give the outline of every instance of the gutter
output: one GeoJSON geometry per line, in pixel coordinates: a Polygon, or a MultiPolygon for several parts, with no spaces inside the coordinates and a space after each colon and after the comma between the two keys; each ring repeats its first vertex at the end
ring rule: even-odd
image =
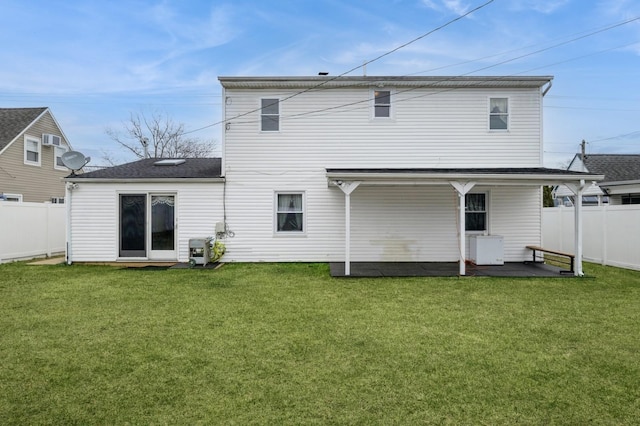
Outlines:
{"type": "Polygon", "coordinates": [[[364,180],[368,179],[383,180],[395,179],[396,180],[442,180],[447,182],[452,179],[459,180],[476,180],[480,181],[495,180],[501,181],[508,180],[525,181],[530,180],[545,182],[549,181],[560,182],[578,182],[582,180],[589,181],[600,181],[604,179],[604,175],[592,174],[580,174],[582,175],[570,174],[565,175],[557,174],[521,174],[469,173],[357,173],[347,173],[329,172],[325,175],[330,179],[347,179],[364,180]]]}
{"type": "Polygon", "coordinates": [[[63,181],[80,184],[84,182],[89,183],[183,183],[187,182],[194,183],[220,183],[225,182],[225,178],[79,178],[76,176],[74,177],[63,178],[63,181]]]}

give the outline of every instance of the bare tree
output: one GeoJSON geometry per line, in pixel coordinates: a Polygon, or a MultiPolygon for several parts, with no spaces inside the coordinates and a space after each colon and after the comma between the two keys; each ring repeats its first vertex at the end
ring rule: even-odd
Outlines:
{"type": "MultiPolygon", "coordinates": [[[[138,158],[201,158],[211,156],[215,145],[214,140],[205,140],[185,136],[184,124],[175,122],[167,113],[155,112],[149,116],[142,112],[137,113],[131,113],[129,121],[123,123],[124,131],[106,127],[105,132],[109,137],[138,158]]],[[[105,160],[113,164],[112,158],[105,154],[105,160]]]]}

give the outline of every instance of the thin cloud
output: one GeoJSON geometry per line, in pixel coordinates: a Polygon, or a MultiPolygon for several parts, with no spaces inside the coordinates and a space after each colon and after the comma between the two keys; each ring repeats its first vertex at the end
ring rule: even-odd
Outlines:
{"type": "Polygon", "coordinates": [[[440,12],[451,12],[455,14],[460,15],[467,13],[469,9],[469,4],[463,4],[463,2],[459,0],[442,0],[438,1],[434,0],[422,0],[423,5],[430,9],[440,12]]]}
{"type": "Polygon", "coordinates": [[[511,9],[515,11],[525,11],[532,10],[539,13],[546,14],[550,14],[555,12],[559,9],[570,3],[571,0],[511,0],[510,5],[511,9]]]}

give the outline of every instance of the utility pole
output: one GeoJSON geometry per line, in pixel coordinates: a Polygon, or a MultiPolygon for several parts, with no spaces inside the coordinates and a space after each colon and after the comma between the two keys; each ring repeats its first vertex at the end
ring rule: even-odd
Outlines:
{"type": "Polygon", "coordinates": [[[581,143],[581,160],[584,166],[584,162],[586,157],[586,143],[584,139],[583,139],[581,143]]]}

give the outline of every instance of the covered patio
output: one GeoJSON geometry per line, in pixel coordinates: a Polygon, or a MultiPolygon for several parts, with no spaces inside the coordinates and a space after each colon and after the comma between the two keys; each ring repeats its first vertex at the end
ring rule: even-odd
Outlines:
{"type": "MultiPolygon", "coordinates": [[[[467,257],[466,197],[474,187],[497,188],[502,187],[539,188],[544,185],[556,185],[563,184],[575,194],[577,200],[581,200],[586,186],[603,179],[602,175],[588,173],[538,167],[539,168],[448,168],[420,169],[326,169],[328,185],[339,188],[345,196],[344,212],[345,216],[344,262],[333,263],[331,268],[333,276],[458,276],[473,275],[506,276],[560,276],[559,270],[548,270],[537,263],[519,262],[482,266],[472,265],[467,257]],[[361,262],[354,262],[352,256],[352,227],[351,196],[359,187],[389,187],[425,186],[427,185],[453,188],[458,197],[457,205],[449,212],[456,217],[456,233],[451,235],[449,241],[456,240],[458,249],[457,262],[361,262]]],[[[575,276],[582,276],[582,203],[577,203],[575,211],[575,268],[573,272],[575,276]]],[[[542,209],[541,199],[535,203],[542,209]]],[[[541,244],[533,241],[527,244],[541,244]]]]}
{"type": "MultiPolygon", "coordinates": [[[[349,277],[452,277],[459,276],[459,267],[457,262],[351,262],[351,268],[349,277]]],[[[509,262],[502,265],[482,265],[467,264],[465,276],[506,277],[541,277],[558,278],[575,277],[568,271],[555,266],[535,262],[509,262]]],[[[332,277],[345,277],[345,264],[341,262],[330,263],[330,272],[332,277]]]]}

